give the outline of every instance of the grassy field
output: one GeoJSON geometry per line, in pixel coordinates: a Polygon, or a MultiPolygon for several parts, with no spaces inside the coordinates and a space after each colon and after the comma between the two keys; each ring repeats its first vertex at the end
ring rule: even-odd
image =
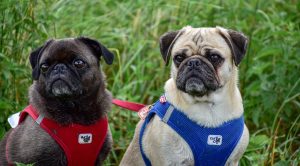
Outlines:
{"type": "MultiPolygon", "coordinates": [[[[196,27],[221,26],[244,32],[250,38],[250,44],[245,58],[240,65],[240,88],[244,101],[246,123],[250,130],[251,138],[247,151],[241,161],[240,165],[295,165],[300,165],[300,136],[299,132],[300,122],[300,2],[296,0],[255,0],[251,1],[233,0],[224,1],[220,0],[147,0],[100,0],[96,1],[88,0],[83,1],[67,0],[56,1],[16,0],[2,0],[0,6],[0,139],[9,128],[5,119],[14,112],[21,111],[28,103],[27,90],[32,81],[31,76],[31,70],[28,57],[31,50],[38,47],[49,38],[60,38],[82,36],[88,36],[99,40],[116,54],[116,59],[111,67],[102,62],[102,66],[107,76],[108,88],[116,98],[150,104],[156,100],[163,91],[163,85],[169,76],[169,67],[165,67],[159,52],[158,38],[167,31],[179,29],[184,26],[189,25],[196,27]]],[[[133,135],[135,125],[139,118],[135,113],[115,107],[110,113],[110,126],[112,130],[114,141],[114,148],[105,165],[118,165],[123,154],[133,135]]]]}

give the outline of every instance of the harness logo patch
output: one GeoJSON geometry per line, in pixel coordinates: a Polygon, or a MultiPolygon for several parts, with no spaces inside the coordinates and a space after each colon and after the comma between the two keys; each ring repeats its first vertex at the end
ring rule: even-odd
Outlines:
{"type": "Polygon", "coordinates": [[[222,143],[222,136],[220,135],[209,135],[207,140],[207,144],[210,145],[216,145],[220,146],[222,143]]]}
{"type": "Polygon", "coordinates": [[[90,133],[85,133],[83,134],[79,134],[78,139],[78,143],[81,144],[88,144],[92,143],[92,134],[90,133]]]}

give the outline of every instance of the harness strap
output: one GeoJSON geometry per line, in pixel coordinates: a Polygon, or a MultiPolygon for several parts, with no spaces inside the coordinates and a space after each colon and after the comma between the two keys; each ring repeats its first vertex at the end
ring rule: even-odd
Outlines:
{"type": "Polygon", "coordinates": [[[162,107],[164,107],[163,110],[168,110],[163,112],[161,111],[156,111],[158,103],[162,101],[157,101],[154,105],[150,111],[143,124],[140,131],[139,141],[139,145],[142,157],[146,165],[147,166],[151,166],[151,162],[150,161],[146,155],[143,148],[142,143],[143,136],[146,128],[150,121],[156,113],[162,120],[163,121],[168,121],[174,109],[175,108],[168,103],[164,101],[162,107]]]}
{"type": "Polygon", "coordinates": [[[145,129],[146,129],[146,127],[148,124],[150,120],[155,114],[154,112],[150,112],[146,118],[142,126],[140,131],[139,142],[140,151],[143,159],[146,166],[151,166],[151,162],[150,161],[146,155],[143,148],[142,143],[142,141],[145,129]]]}

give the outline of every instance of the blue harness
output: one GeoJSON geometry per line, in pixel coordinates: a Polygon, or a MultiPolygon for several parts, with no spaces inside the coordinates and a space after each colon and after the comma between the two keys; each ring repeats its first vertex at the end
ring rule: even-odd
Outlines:
{"type": "Polygon", "coordinates": [[[189,119],[186,115],[179,111],[173,106],[168,102],[162,103],[157,101],[151,109],[144,122],[140,131],[139,143],[142,156],[146,166],[151,166],[151,162],[147,157],[143,149],[142,144],[142,140],[144,132],[151,119],[153,118],[155,114],[159,116],[161,120],[168,125],[182,137],[188,144],[192,151],[194,159],[194,166],[220,166],[225,165],[227,160],[238,143],[240,139],[243,132],[244,126],[244,120],[242,115],[240,118],[229,121],[218,127],[214,128],[208,128],[197,124],[189,119]]]}

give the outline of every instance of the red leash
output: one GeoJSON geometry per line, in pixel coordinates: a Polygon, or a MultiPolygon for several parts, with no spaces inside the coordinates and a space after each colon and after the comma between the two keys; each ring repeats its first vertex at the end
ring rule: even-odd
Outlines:
{"type": "Polygon", "coordinates": [[[112,103],[113,101],[113,105],[114,104],[117,106],[130,110],[135,112],[139,112],[139,110],[140,110],[146,106],[146,105],[138,103],[130,102],[117,99],[113,99],[112,103]]]}

